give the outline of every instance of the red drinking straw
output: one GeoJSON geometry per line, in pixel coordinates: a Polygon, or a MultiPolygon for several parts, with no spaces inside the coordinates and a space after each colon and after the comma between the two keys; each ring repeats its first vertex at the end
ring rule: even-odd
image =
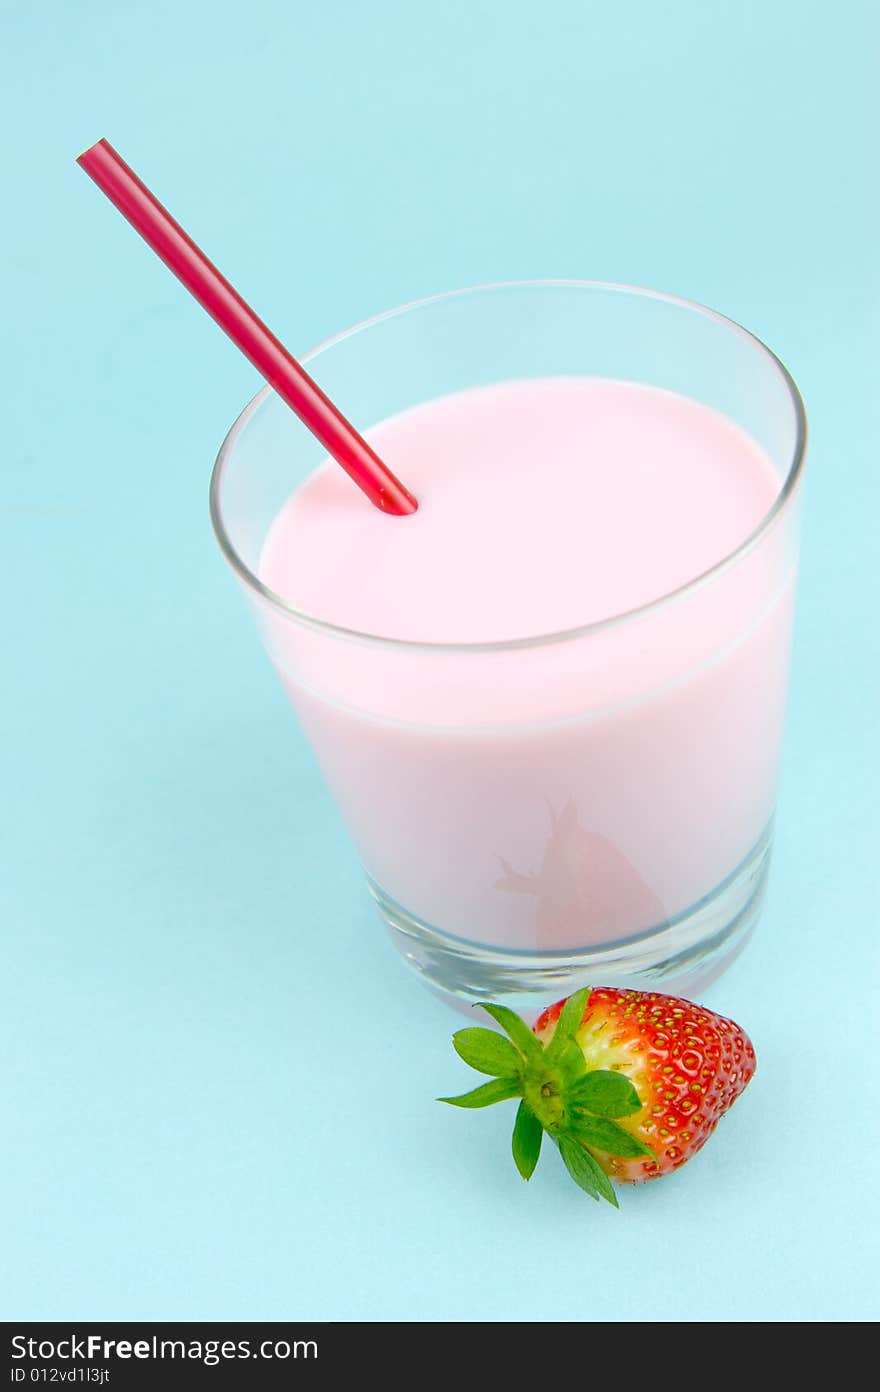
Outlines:
{"type": "Polygon", "coordinates": [[[419,507],[416,499],[383,463],[356,429],[352,426],[106,140],[102,139],[81,155],[77,162],[285,401],[379,510],[395,515],[411,514],[419,507]]]}

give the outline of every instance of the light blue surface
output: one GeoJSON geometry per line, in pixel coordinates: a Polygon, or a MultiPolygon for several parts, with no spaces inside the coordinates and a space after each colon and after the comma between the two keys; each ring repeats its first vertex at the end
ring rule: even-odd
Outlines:
{"type": "Polygon", "coordinates": [[[0,1316],[37,1318],[855,1320],[876,1317],[876,1148],[878,519],[876,106],[867,95],[879,37],[870,0],[710,3],[395,3],[54,1],[6,17],[2,378],[6,391],[0,522],[6,578],[3,603],[0,1080],[2,1092],[0,1316]],[[475,1115],[446,1111],[431,1099],[466,1083],[448,1042],[456,1019],[408,979],[374,921],[347,841],[208,529],[206,494],[213,453],[257,379],[72,162],[101,133],[117,145],[295,350],[397,302],[462,284],[520,276],[587,276],[648,284],[707,302],[753,328],[786,359],[802,387],[813,426],[802,587],[775,868],[764,923],[750,950],[705,999],[745,1023],[757,1044],[761,1071],[712,1144],[678,1177],[625,1193],[620,1215],[583,1199],[549,1154],[527,1190],[508,1159],[509,1107],[475,1115]]]}

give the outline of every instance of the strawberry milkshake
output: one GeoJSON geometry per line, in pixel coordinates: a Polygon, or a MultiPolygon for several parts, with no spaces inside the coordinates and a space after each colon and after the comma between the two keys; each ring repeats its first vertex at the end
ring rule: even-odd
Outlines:
{"type": "Polygon", "coordinates": [[[583,979],[688,985],[713,975],[740,946],[756,917],[767,869],[785,705],[796,570],[794,527],[769,524],[786,482],[768,446],[716,406],[664,384],[594,373],[507,376],[417,401],[364,431],[370,444],[420,501],[416,514],[392,519],[368,506],[333,461],[320,462],[273,504],[249,563],[258,583],[257,612],[269,652],[355,841],[381,912],[406,958],[437,988],[466,999],[491,993],[538,1004],[583,979]]]}

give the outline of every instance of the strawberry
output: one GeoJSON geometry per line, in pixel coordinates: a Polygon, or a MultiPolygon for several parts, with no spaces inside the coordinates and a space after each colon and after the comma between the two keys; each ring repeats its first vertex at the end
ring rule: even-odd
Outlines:
{"type": "Polygon", "coordinates": [[[477,1108],[520,1097],[512,1140],[513,1158],[523,1179],[529,1180],[538,1162],[544,1131],[555,1141],[571,1177],[586,1193],[618,1205],[610,1179],[620,1183],[650,1180],[679,1168],[700,1149],[721,1118],[748,1084],[755,1071],[755,1050],[745,1033],[732,1021],[683,999],[652,992],[587,987],[544,1011],[532,1029],[512,1010],[486,1002],[482,1006],[508,1036],[483,1028],[460,1029],[453,1037],[454,1048],[467,1064],[494,1079],[462,1096],[438,1099],[459,1107],[477,1108]]]}

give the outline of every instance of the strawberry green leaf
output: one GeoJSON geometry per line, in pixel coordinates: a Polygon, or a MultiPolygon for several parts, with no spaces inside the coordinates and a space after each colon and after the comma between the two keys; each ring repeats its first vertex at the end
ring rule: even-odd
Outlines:
{"type": "MultiPolygon", "coordinates": [[[[599,1195],[615,1207],[620,1207],[612,1184],[609,1178],[592,1155],[576,1142],[573,1149],[579,1153],[575,1156],[570,1154],[569,1158],[577,1165],[579,1173],[583,1174],[588,1172],[599,1195]]],[[[562,1154],[571,1174],[572,1169],[565,1154],[562,1154]]]]}
{"type": "Polygon", "coordinates": [[[612,1155],[624,1158],[634,1158],[640,1155],[647,1155],[654,1159],[654,1152],[630,1132],[625,1130],[613,1121],[576,1112],[571,1128],[573,1134],[580,1142],[612,1155]]]}
{"type": "Polygon", "coordinates": [[[575,1141],[563,1136],[559,1141],[560,1153],[568,1171],[575,1183],[595,1200],[599,1199],[599,1189],[596,1182],[593,1168],[588,1162],[586,1151],[575,1141]]]}
{"type": "Polygon", "coordinates": [[[587,1165],[585,1160],[586,1152],[576,1141],[563,1137],[559,1141],[560,1153],[568,1171],[576,1184],[598,1202],[599,1195],[591,1167],[587,1165]]]}
{"type": "Polygon", "coordinates": [[[572,1083],[581,1078],[587,1071],[587,1063],[580,1047],[576,1041],[572,1040],[566,1047],[559,1062],[561,1068],[568,1082],[572,1083]]]}
{"type": "Polygon", "coordinates": [[[485,1002],[478,1004],[498,1023],[513,1042],[526,1060],[536,1060],[543,1055],[542,1045],[524,1020],[514,1012],[506,1007],[485,1002]]]}
{"type": "Polygon", "coordinates": [[[441,1097],[436,1100],[456,1106],[470,1109],[483,1107],[521,1095],[521,1084],[518,1078],[508,1077],[494,1080],[464,1094],[453,1097],[441,1097]]]}
{"type": "Polygon", "coordinates": [[[580,1079],[570,1090],[569,1097],[572,1102],[601,1117],[614,1118],[633,1114],[642,1109],[642,1103],[634,1086],[625,1075],[608,1070],[593,1070],[580,1079]]]}
{"type": "Polygon", "coordinates": [[[592,988],[586,987],[568,997],[559,1016],[553,1036],[545,1050],[547,1061],[556,1061],[562,1058],[568,1047],[574,1040],[575,1034],[580,1025],[592,988]]]}
{"type": "Polygon", "coordinates": [[[483,1028],[467,1028],[457,1031],[453,1036],[453,1045],[460,1057],[471,1067],[480,1072],[496,1077],[514,1076],[522,1065],[522,1059],[518,1051],[510,1041],[495,1031],[483,1028]]]}
{"type": "Polygon", "coordinates": [[[540,1122],[522,1100],[517,1112],[512,1139],[512,1149],[513,1157],[520,1174],[524,1180],[529,1180],[537,1165],[541,1149],[543,1130],[540,1122]]]}

